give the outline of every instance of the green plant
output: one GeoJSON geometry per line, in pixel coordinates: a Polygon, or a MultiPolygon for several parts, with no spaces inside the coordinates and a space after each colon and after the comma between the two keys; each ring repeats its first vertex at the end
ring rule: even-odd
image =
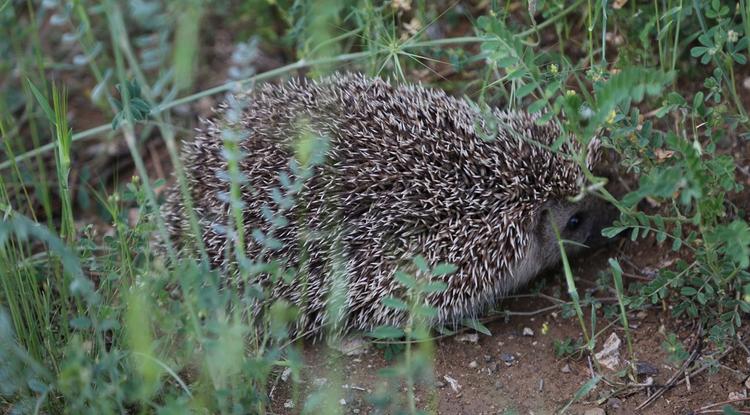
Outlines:
{"type": "Polygon", "coordinates": [[[431,362],[435,349],[431,339],[429,322],[437,317],[438,310],[426,301],[430,295],[447,290],[447,284],[440,279],[455,272],[457,268],[453,265],[446,263],[440,263],[431,268],[424,257],[418,255],[412,259],[411,268],[415,269],[414,275],[401,271],[397,272],[395,278],[405,291],[405,298],[385,297],[381,302],[388,308],[404,315],[406,319],[403,329],[395,326],[379,326],[368,335],[379,340],[393,340],[404,339],[402,361],[380,371],[380,375],[389,381],[390,389],[399,388],[402,379],[407,386],[405,406],[392,392],[382,391],[371,399],[376,407],[385,410],[414,414],[426,412],[416,409],[415,393],[414,388],[417,383],[432,385],[431,362]]]}

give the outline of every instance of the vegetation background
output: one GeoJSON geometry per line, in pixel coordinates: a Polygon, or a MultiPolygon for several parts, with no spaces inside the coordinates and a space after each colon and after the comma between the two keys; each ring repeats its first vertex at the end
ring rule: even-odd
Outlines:
{"type": "MultiPolygon", "coordinates": [[[[576,381],[575,393],[554,392],[560,413],[636,396],[623,410],[646,408],[657,398],[679,387],[682,377],[709,384],[717,375],[739,394],[716,396],[701,386],[681,398],[694,413],[745,413],[750,352],[744,342],[750,308],[750,263],[748,119],[750,3],[745,2],[685,0],[393,1],[285,0],[147,0],[123,1],[0,0],[0,410],[4,413],[342,413],[355,409],[343,405],[340,376],[318,388],[305,387],[304,342],[290,338],[286,328],[295,318],[295,310],[282,302],[268,303],[260,320],[247,311],[263,297],[263,289],[250,283],[234,290],[197,255],[153,252],[152,240],[165,229],[157,213],[166,181],[184,178],[178,156],[180,141],[191,137],[199,119],[233,92],[294,76],[318,77],[336,71],[355,70],[400,81],[422,82],[474,100],[480,109],[495,106],[545,112],[544,120],[555,118],[582,144],[598,135],[616,156],[617,198],[591,172],[586,189],[616,204],[622,215],[606,235],[621,234],[657,252],[634,258],[627,247],[608,252],[608,265],[586,283],[565,260],[562,279],[535,287],[527,296],[548,301],[574,327],[566,337],[552,339],[557,359],[590,366],[576,381]],[[628,363],[615,373],[605,371],[591,357],[613,327],[626,339],[628,363]],[[633,327],[641,312],[659,316],[660,351],[638,348],[644,335],[633,327]],[[658,352],[675,373],[656,382],[635,363],[658,352]],[[270,398],[277,384],[286,384],[286,406],[270,398]]],[[[419,256],[413,260],[421,275],[403,275],[409,298],[384,300],[389,307],[409,309],[412,317],[407,328],[383,327],[370,334],[389,361],[378,374],[380,388],[364,393],[363,410],[388,413],[437,413],[446,390],[436,386],[435,363],[440,356],[441,340],[420,323],[434,311],[418,306],[421,294],[441,287],[422,285],[423,278],[452,272],[449,263],[431,269],[419,256]]],[[[252,263],[251,259],[234,270],[247,278],[278,269],[278,264],[252,263]]],[[[486,321],[467,321],[466,328],[490,335],[486,321]]],[[[236,162],[235,137],[227,133],[227,155],[236,162]]],[[[529,405],[518,403],[493,410],[510,414],[529,405]]],[[[242,181],[230,163],[229,179],[234,187],[242,181]]]]}

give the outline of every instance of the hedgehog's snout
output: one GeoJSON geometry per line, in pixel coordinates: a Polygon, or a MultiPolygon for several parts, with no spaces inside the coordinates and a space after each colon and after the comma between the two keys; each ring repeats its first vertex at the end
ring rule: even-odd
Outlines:
{"type": "Polygon", "coordinates": [[[613,205],[605,202],[597,198],[594,210],[596,214],[591,217],[591,228],[588,236],[584,244],[590,248],[595,248],[600,247],[610,242],[612,240],[602,235],[602,230],[612,225],[619,215],[618,209],[613,205]]]}
{"type": "MultiPolygon", "coordinates": [[[[561,231],[561,237],[567,240],[576,242],[582,245],[580,248],[595,248],[604,245],[610,240],[602,235],[602,230],[612,224],[616,217],[618,211],[615,207],[599,198],[593,196],[589,196],[578,203],[572,203],[562,207],[562,218],[567,217],[567,221],[561,231]]],[[[573,254],[582,249],[572,249],[573,254]]]]}
{"type": "Polygon", "coordinates": [[[548,203],[542,214],[536,233],[537,241],[541,248],[540,252],[547,253],[544,265],[549,266],[559,261],[559,252],[556,228],[559,233],[560,238],[571,243],[565,245],[567,255],[574,255],[587,248],[592,248],[604,245],[609,240],[602,235],[602,230],[610,225],[616,217],[617,211],[613,206],[594,196],[589,196],[576,203],[561,201],[548,203]]]}

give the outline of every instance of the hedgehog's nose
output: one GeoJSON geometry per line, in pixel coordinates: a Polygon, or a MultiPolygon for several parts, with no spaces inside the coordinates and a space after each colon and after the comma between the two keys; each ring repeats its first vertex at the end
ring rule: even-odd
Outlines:
{"type": "Polygon", "coordinates": [[[602,235],[602,230],[611,226],[614,221],[619,217],[619,210],[614,205],[608,204],[602,210],[601,215],[598,215],[592,224],[592,228],[588,238],[587,237],[586,245],[592,248],[595,248],[617,240],[622,237],[624,233],[622,232],[612,238],[609,238],[602,235]]]}

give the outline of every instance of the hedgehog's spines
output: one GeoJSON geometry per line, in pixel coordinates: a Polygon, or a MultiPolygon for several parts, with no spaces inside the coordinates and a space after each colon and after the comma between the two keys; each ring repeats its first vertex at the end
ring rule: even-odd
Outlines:
{"type": "MultiPolygon", "coordinates": [[[[246,104],[241,123],[250,137],[240,142],[240,150],[248,156],[240,164],[250,183],[243,187],[246,235],[257,229],[269,233],[270,225],[260,212],[264,206],[277,211],[281,209],[269,189],[279,187],[278,172],[288,170],[287,160],[294,156],[290,145],[302,126],[330,141],[324,166],[319,166],[285,214],[290,224],[273,232],[284,246],[272,254],[298,267],[300,247],[309,253],[307,303],[301,305],[305,317],[302,331],[317,330],[326,322],[325,305],[330,282],[326,269],[341,254],[347,270],[347,328],[369,329],[380,324],[399,324],[403,315],[381,304],[382,297],[403,295],[403,288],[393,279],[396,269],[409,269],[409,258],[422,253],[432,265],[445,261],[457,264],[458,272],[443,278],[449,290],[429,296],[430,303],[438,309],[438,322],[453,322],[467,316],[474,316],[485,306],[523,281],[514,272],[529,247],[533,219],[547,202],[576,195],[582,183],[582,170],[570,159],[547,150],[562,133],[558,123],[536,124],[537,116],[522,112],[494,110],[497,127],[495,140],[485,141],[480,133],[489,127],[483,115],[466,101],[420,85],[399,85],[358,74],[335,74],[318,82],[298,77],[279,85],[266,84],[239,98],[246,104]],[[301,224],[321,237],[304,239],[301,224]]],[[[217,117],[203,124],[194,142],[185,146],[183,157],[205,244],[215,266],[226,267],[230,263],[224,256],[229,240],[219,229],[231,223],[229,208],[221,193],[228,191],[228,183],[217,176],[228,168],[222,154],[222,118],[227,106],[216,108],[217,117]]],[[[189,231],[183,206],[173,192],[164,209],[173,237],[189,231]]],[[[297,283],[269,286],[276,295],[297,303],[303,298],[297,283]]],[[[262,244],[248,237],[247,257],[259,256],[262,244]]],[[[576,151],[575,142],[564,143],[561,151],[576,151]]]]}

